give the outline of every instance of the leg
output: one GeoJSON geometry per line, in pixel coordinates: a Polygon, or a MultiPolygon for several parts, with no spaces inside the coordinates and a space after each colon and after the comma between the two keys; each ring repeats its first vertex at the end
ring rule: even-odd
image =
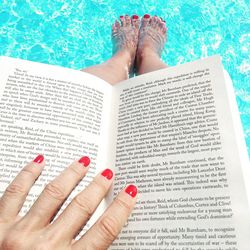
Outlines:
{"type": "Polygon", "coordinates": [[[114,55],[110,59],[103,63],[99,65],[93,66],[82,70],[82,71],[95,75],[112,84],[128,79],[131,68],[132,70],[138,41],[139,23],[139,17],[135,15],[131,19],[127,14],[125,17],[123,16],[120,17],[121,25],[117,20],[112,28],[112,32],[113,50],[114,55]]]}
{"type": "Polygon", "coordinates": [[[129,79],[128,78],[129,69],[131,65],[131,60],[130,56],[125,52],[127,51],[120,51],[117,53],[111,58],[105,62],[101,64],[82,69],[82,71],[92,74],[99,77],[100,78],[113,85],[114,84],[123,80],[129,79]]]}
{"type": "Polygon", "coordinates": [[[169,67],[163,62],[158,54],[149,50],[145,49],[141,55],[137,57],[137,74],[139,75],[151,72],[165,68],[169,67]]]}
{"type": "Polygon", "coordinates": [[[150,16],[146,14],[142,20],[141,27],[139,33],[139,40],[136,58],[136,66],[138,75],[150,72],[161,69],[168,67],[161,59],[161,55],[166,41],[166,26],[164,21],[157,17],[150,18],[150,16]]]}

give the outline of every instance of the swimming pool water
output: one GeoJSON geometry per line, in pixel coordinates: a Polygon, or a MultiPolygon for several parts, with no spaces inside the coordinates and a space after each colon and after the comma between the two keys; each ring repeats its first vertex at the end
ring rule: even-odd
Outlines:
{"type": "Polygon", "coordinates": [[[199,1],[195,0],[184,1],[178,0],[167,1],[163,0],[121,0],[117,1],[105,0],[27,0],[17,0],[11,1],[1,0],[0,5],[0,54],[13,57],[78,69],[102,62],[110,57],[112,53],[110,38],[111,26],[115,19],[124,14],[137,14],[141,17],[146,13],[163,17],[167,21],[168,31],[168,40],[163,55],[163,60],[170,65],[179,64],[216,54],[220,54],[225,68],[232,78],[239,108],[249,155],[250,157],[250,85],[249,81],[250,63],[250,20],[249,0],[222,0],[218,1],[210,0],[199,1]]]}

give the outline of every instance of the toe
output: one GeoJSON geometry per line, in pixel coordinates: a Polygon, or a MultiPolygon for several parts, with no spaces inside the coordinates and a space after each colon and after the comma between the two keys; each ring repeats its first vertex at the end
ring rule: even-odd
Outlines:
{"type": "Polygon", "coordinates": [[[125,15],[125,26],[128,26],[126,27],[131,26],[131,19],[129,15],[125,15]]]}
{"type": "Polygon", "coordinates": [[[121,26],[119,21],[117,20],[116,20],[114,25],[116,25],[114,26],[118,29],[120,29],[120,25],[121,26]]]}
{"type": "Polygon", "coordinates": [[[139,28],[140,20],[138,15],[133,15],[132,18],[132,26],[138,29],[139,28]]]}
{"type": "Polygon", "coordinates": [[[152,28],[157,28],[158,24],[157,26],[158,22],[158,17],[157,16],[153,16],[151,19],[150,24],[152,28]]]}
{"type": "Polygon", "coordinates": [[[164,24],[162,31],[163,29],[163,33],[166,34],[167,32],[167,28],[164,24]]]}
{"type": "Polygon", "coordinates": [[[163,34],[166,34],[167,30],[166,23],[167,22],[163,21],[160,23],[160,30],[161,30],[163,34]]]}
{"type": "Polygon", "coordinates": [[[124,26],[125,26],[125,17],[124,16],[120,16],[121,25],[124,26]]]}
{"type": "Polygon", "coordinates": [[[156,23],[157,28],[160,32],[162,25],[162,19],[158,17],[157,16],[156,23]]]}
{"type": "Polygon", "coordinates": [[[142,19],[141,22],[141,27],[143,28],[149,25],[150,19],[151,19],[149,14],[145,14],[142,19]]]}
{"type": "Polygon", "coordinates": [[[159,17],[161,21],[161,22],[165,22],[165,20],[161,17],[159,17]]]}
{"type": "Polygon", "coordinates": [[[112,33],[113,35],[117,33],[119,31],[120,27],[120,23],[116,20],[114,24],[112,26],[112,33]]]}

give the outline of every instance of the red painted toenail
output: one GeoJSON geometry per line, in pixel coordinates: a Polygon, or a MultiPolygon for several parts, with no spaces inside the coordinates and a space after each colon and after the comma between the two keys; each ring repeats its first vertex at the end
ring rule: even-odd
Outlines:
{"type": "Polygon", "coordinates": [[[145,14],[144,17],[145,18],[147,19],[151,17],[150,16],[149,14],[145,14]]]}
{"type": "Polygon", "coordinates": [[[134,15],[133,14],[132,19],[138,19],[140,17],[138,15],[134,15]]]}

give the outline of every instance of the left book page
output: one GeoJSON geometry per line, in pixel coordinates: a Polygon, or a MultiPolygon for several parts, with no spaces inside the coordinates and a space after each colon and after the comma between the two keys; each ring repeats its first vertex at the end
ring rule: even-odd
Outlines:
{"type": "Polygon", "coordinates": [[[73,161],[85,155],[89,156],[91,160],[91,166],[87,175],[75,189],[64,206],[64,208],[74,195],[80,192],[105,165],[107,155],[105,145],[109,123],[110,105],[112,94],[112,86],[99,78],[84,72],[38,63],[6,57],[0,57],[0,149],[1,153],[0,162],[0,196],[24,165],[38,154],[44,154],[46,162],[46,166],[42,174],[33,187],[22,210],[22,214],[26,213],[46,184],[56,176],[73,161]]]}

